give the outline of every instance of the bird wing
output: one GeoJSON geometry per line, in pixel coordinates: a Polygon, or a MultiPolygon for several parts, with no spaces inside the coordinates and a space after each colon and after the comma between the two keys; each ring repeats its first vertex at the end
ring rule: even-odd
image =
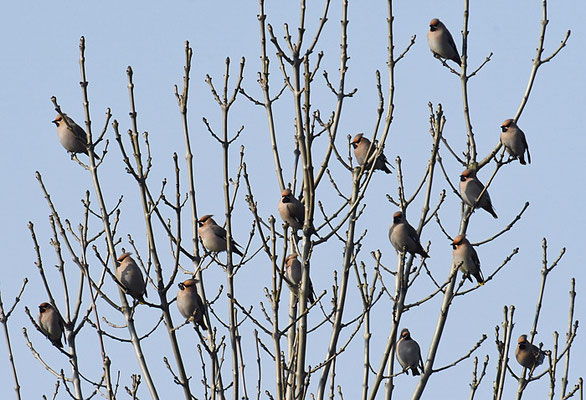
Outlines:
{"type": "MultiPolygon", "coordinates": [[[[460,58],[458,50],[454,40],[450,32],[446,29],[446,32],[449,46],[451,47],[457,56],[458,60],[460,58]]],[[[462,60],[457,61],[460,63],[461,61],[462,60]]],[[[455,61],[457,60],[452,60],[455,61]]]]}
{"type": "Polygon", "coordinates": [[[210,229],[214,235],[219,237],[225,240],[226,238],[226,230],[220,226],[216,224],[214,225],[210,225],[210,229]]]}
{"type": "Polygon", "coordinates": [[[305,210],[304,209],[303,205],[300,203],[292,203],[288,206],[294,219],[302,226],[304,225],[305,210]]]}
{"type": "Polygon", "coordinates": [[[409,238],[417,243],[420,243],[420,239],[418,234],[414,227],[413,228],[410,224],[406,224],[407,232],[409,238]]]}
{"type": "Polygon", "coordinates": [[[527,153],[528,159],[528,163],[531,163],[531,157],[530,155],[528,143],[527,144],[526,138],[523,132],[521,131],[520,131],[523,144],[524,144],[527,153]]]}

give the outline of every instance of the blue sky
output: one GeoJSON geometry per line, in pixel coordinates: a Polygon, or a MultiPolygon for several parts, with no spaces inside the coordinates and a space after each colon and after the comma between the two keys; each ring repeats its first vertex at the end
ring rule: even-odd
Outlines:
{"type": "MultiPolygon", "coordinates": [[[[69,370],[66,361],[32,328],[23,311],[24,304],[32,310],[46,298],[34,263],[36,259],[26,222],[34,222],[47,269],[56,262],[50,240],[49,211],[33,172],[40,171],[61,215],[77,226],[82,216],[81,197],[92,188],[88,174],[74,163],[60,145],[51,121],[56,116],[49,97],[56,95],[63,110],[82,125],[83,113],[79,83],[79,37],[85,35],[91,112],[95,128],[103,126],[105,108],[110,107],[123,132],[129,129],[126,66],[133,66],[140,131],[149,131],[155,166],[152,175],[152,185],[173,174],[171,154],[176,151],[184,164],[183,136],[173,85],[182,85],[185,39],[194,49],[190,99],[190,121],[196,159],[199,211],[223,216],[220,148],[200,120],[204,116],[216,127],[221,115],[204,81],[207,73],[221,86],[225,57],[231,57],[233,80],[240,57],[247,58],[243,85],[248,93],[262,97],[255,76],[260,67],[256,2],[125,2],[40,2],[11,2],[3,5],[0,39],[5,61],[0,63],[4,146],[0,147],[5,195],[1,201],[5,265],[0,287],[5,304],[10,303],[25,276],[31,282],[9,324],[24,399],[51,393],[55,381],[26,349],[20,329],[26,326],[37,348],[52,365],[69,370]]],[[[540,69],[530,100],[519,122],[530,144],[532,165],[508,164],[489,189],[499,220],[479,210],[473,217],[468,237],[475,243],[503,229],[528,200],[532,205],[511,232],[478,249],[485,276],[491,273],[515,246],[521,250],[495,281],[459,301],[452,309],[435,366],[447,364],[466,352],[484,332],[490,337],[476,354],[492,356],[488,374],[477,398],[490,396],[495,368],[494,327],[501,323],[503,305],[516,305],[515,337],[530,330],[540,279],[542,237],[548,238],[551,261],[564,246],[567,254],[548,280],[538,339],[551,349],[553,331],[566,333],[569,280],[575,276],[578,295],[576,318],[584,320],[583,295],[586,276],[582,264],[584,213],[584,113],[586,86],[583,76],[585,32],[583,26],[584,5],[577,0],[550,3],[545,56],[555,49],[569,28],[573,32],[567,46],[555,59],[540,69]]],[[[395,3],[395,49],[400,52],[416,34],[416,44],[396,68],[396,110],[385,152],[390,161],[402,157],[407,191],[415,189],[430,152],[428,102],[442,103],[447,120],[444,136],[460,153],[466,147],[460,82],[429,53],[425,37],[430,18],[440,17],[461,47],[462,2],[421,1],[395,3]]],[[[541,17],[540,0],[476,2],[470,8],[469,64],[475,67],[492,51],[493,59],[469,84],[471,115],[480,155],[486,154],[498,141],[501,122],[515,114],[525,90],[537,44],[541,17]]],[[[380,70],[386,83],[386,5],[382,2],[350,3],[348,87],[360,90],[344,104],[338,146],[345,149],[345,136],[373,130],[377,102],[374,71],[380,70]]],[[[231,129],[246,126],[236,145],[246,145],[246,159],[262,215],[276,214],[279,190],[273,167],[264,110],[239,97],[230,118],[231,129]]],[[[368,231],[360,259],[373,269],[369,252],[380,248],[387,266],[396,262],[386,235],[395,207],[386,200],[385,194],[397,195],[396,177],[375,174],[359,227],[368,231]]],[[[143,252],[147,245],[135,185],[125,172],[110,128],[108,158],[100,169],[109,206],[124,193],[123,216],[119,231],[127,248],[126,232],[132,234],[143,252]]],[[[467,359],[456,368],[431,377],[427,397],[439,399],[467,397],[472,361],[467,359]]],[[[262,288],[270,284],[269,263],[261,256],[240,272],[238,283],[244,303],[256,305],[265,300],[262,288]]],[[[325,51],[322,67],[334,78],[339,64],[340,5],[334,1],[322,38],[315,51],[325,51]]],[[[407,314],[403,321],[426,355],[440,305],[439,299],[407,314]]],[[[311,277],[316,287],[330,290],[333,271],[341,264],[341,244],[332,243],[316,250],[311,277]]],[[[292,179],[293,120],[288,92],[278,105],[278,126],[286,179],[292,179]]],[[[421,237],[432,241],[430,267],[440,278],[447,275],[452,250],[436,225],[431,224],[421,237]]],[[[171,354],[165,334],[145,344],[160,387],[179,395],[160,359],[171,354]]],[[[274,26],[277,37],[282,38],[284,21],[296,33],[298,3],[267,2],[268,22],[274,26]]],[[[122,369],[121,384],[128,385],[138,366],[129,347],[108,341],[108,351],[128,355],[114,361],[113,369],[122,369]]],[[[447,229],[455,234],[459,225],[459,200],[449,189],[441,217],[447,229]]],[[[335,101],[318,73],[312,104],[327,117],[335,101]]],[[[383,346],[388,334],[390,303],[377,310],[372,346],[383,346]]],[[[235,215],[235,236],[242,242],[252,221],[241,192],[235,215]]],[[[92,352],[96,334],[87,329],[79,344],[87,343],[89,353],[82,363],[89,375],[99,373],[99,354],[92,352]]],[[[361,389],[353,368],[340,368],[337,373],[347,398],[356,398],[361,389]]],[[[194,351],[187,365],[196,382],[200,373],[192,332],[182,331],[179,335],[186,352],[194,351]]],[[[322,342],[330,338],[325,328],[310,342],[312,366],[323,358],[322,342]]],[[[417,382],[409,375],[397,377],[396,398],[406,398],[417,382]]],[[[323,4],[308,4],[308,36],[314,32],[323,4]]],[[[329,211],[339,202],[326,182],[317,193],[329,211]]],[[[426,294],[432,285],[424,279],[409,295],[411,301],[426,294]]],[[[586,355],[581,331],[572,355],[575,364],[586,355]]],[[[278,89],[283,78],[273,57],[271,73],[273,91],[278,89]]],[[[219,268],[208,272],[210,288],[217,287],[225,280],[219,268]]],[[[347,191],[350,179],[333,159],[332,170],[347,191]]],[[[13,394],[10,374],[0,376],[2,397],[13,394]]],[[[462,169],[443,151],[447,169],[455,180],[462,169]]],[[[348,361],[361,356],[362,342],[359,338],[346,356],[348,361]]],[[[549,387],[544,380],[531,385],[532,394],[544,393],[549,387]]],[[[250,386],[257,381],[252,358],[247,370],[250,386]]],[[[57,273],[50,272],[55,294],[61,295],[57,273]]],[[[437,175],[433,199],[447,184],[437,175]]],[[[410,209],[411,219],[420,214],[422,197],[410,209]]],[[[504,398],[511,397],[517,383],[508,380],[504,398]]],[[[575,366],[570,374],[570,387],[576,382],[579,372],[575,366]]],[[[0,345],[0,360],[8,367],[5,347],[0,345]]],[[[160,249],[172,262],[162,235],[160,249]]],[[[489,178],[489,167],[478,174],[483,182],[489,178]]],[[[77,272],[69,262],[72,282],[76,282],[77,272]]],[[[346,319],[355,315],[357,307],[350,307],[346,319]]],[[[236,172],[236,146],[231,171],[236,172]]],[[[323,149],[324,137],[315,146],[323,149]]],[[[141,398],[149,397],[144,386],[141,398]]]]}

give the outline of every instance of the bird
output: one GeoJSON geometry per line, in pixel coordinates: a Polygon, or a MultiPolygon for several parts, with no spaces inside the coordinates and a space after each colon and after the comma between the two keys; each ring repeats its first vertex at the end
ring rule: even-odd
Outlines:
{"type": "Polygon", "coordinates": [[[179,290],[177,294],[177,306],[182,316],[187,319],[191,319],[196,327],[200,326],[204,331],[208,329],[204,319],[205,313],[205,306],[201,298],[198,293],[196,288],[197,280],[193,279],[189,279],[178,284],[179,290]]]}
{"type": "Polygon", "coordinates": [[[436,56],[454,61],[459,65],[461,65],[461,60],[454,40],[451,34],[444,24],[438,18],[434,18],[429,22],[430,30],[428,31],[427,38],[431,52],[436,56]]]}
{"type": "Polygon", "coordinates": [[[475,170],[467,169],[460,174],[460,182],[459,187],[462,200],[470,207],[474,206],[477,199],[476,208],[482,208],[492,215],[496,220],[498,217],[492,205],[488,191],[485,190],[481,197],[478,199],[479,194],[484,190],[484,185],[477,179],[475,170]]]}
{"type": "MultiPolygon", "coordinates": [[[[227,250],[226,234],[226,230],[217,224],[212,217],[212,215],[203,215],[198,221],[199,226],[198,229],[198,233],[201,238],[204,247],[211,252],[219,252],[227,250]]],[[[243,253],[237,248],[238,245],[232,238],[231,245],[232,252],[242,257],[243,253]]]]}
{"type": "Polygon", "coordinates": [[[459,268],[465,278],[466,278],[472,282],[470,275],[474,276],[474,277],[480,285],[484,284],[484,279],[480,267],[480,262],[477,253],[466,237],[463,235],[458,235],[453,240],[452,247],[453,245],[453,265],[459,268]]]}
{"type": "MultiPolygon", "coordinates": [[[[358,133],[353,139],[351,143],[354,150],[354,154],[358,163],[360,166],[364,165],[376,149],[376,145],[371,145],[371,141],[363,136],[363,133],[358,133]]],[[[386,166],[390,164],[385,155],[381,152],[377,158],[374,165],[374,170],[381,170],[388,174],[392,173],[390,169],[386,166]]],[[[369,164],[366,168],[370,168],[369,164]]]]}
{"type": "Polygon", "coordinates": [[[54,346],[62,349],[63,345],[61,339],[64,334],[64,324],[62,318],[57,310],[50,304],[46,302],[42,302],[39,306],[38,322],[41,329],[54,346]]]}
{"type": "Polygon", "coordinates": [[[532,370],[543,363],[545,356],[545,352],[540,349],[536,346],[532,344],[527,341],[527,335],[524,334],[519,337],[518,341],[518,345],[515,354],[516,358],[520,365],[526,368],[530,368],[532,370]]]}
{"type": "Polygon", "coordinates": [[[526,151],[528,163],[531,163],[531,157],[529,151],[529,149],[524,132],[519,128],[513,119],[507,119],[502,123],[501,128],[500,141],[510,155],[516,159],[518,159],[522,165],[526,165],[524,154],[526,151]]]}
{"type": "Polygon", "coordinates": [[[305,209],[304,204],[297,200],[290,189],[284,189],[281,194],[281,198],[278,205],[278,211],[283,221],[289,225],[295,231],[303,228],[305,215],[305,209]]]}
{"type": "Polygon", "coordinates": [[[402,252],[404,247],[407,252],[413,255],[418,254],[427,259],[429,256],[422,246],[417,231],[409,224],[401,211],[398,211],[393,214],[393,222],[389,229],[389,239],[397,252],[402,252]]]}
{"type": "Polygon", "coordinates": [[[118,259],[118,265],[116,269],[116,277],[119,282],[126,292],[128,294],[141,303],[144,303],[144,295],[146,295],[146,284],[141,271],[129,252],[124,252],[118,259]]]}
{"type": "MultiPolygon", "coordinates": [[[[58,114],[52,122],[57,126],[57,131],[60,142],[67,151],[73,153],[82,153],[88,155],[87,144],[87,137],[86,132],[69,117],[65,114],[58,114]],[[66,118],[67,122],[63,119],[63,115],[66,118]]],[[[98,159],[100,158],[94,153],[94,157],[98,159]]]]}
{"type": "MultiPolygon", "coordinates": [[[[302,273],[301,264],[297,257],[297,254],[291,254],[285,258],[286,274],[286,281],[291,291],[297,296],[299,292],[299,286],[301,282],[302,277],[302,273]]],[[[308,290],[306,296],[309,302],[312,303],[315,301],[313,286],[310,278],[309,277],[308,290]]]]}
{"type": "Polygon", "coordinates": [[[410,331],[405,327],[401,332],[400,338],[396,346],[396,357],[404,371],[407,375],[410,368],[413,376],[421,374],[418,367],[423,371],[424,367],[419,346],[417,342],[411,338],[410,331]]]}

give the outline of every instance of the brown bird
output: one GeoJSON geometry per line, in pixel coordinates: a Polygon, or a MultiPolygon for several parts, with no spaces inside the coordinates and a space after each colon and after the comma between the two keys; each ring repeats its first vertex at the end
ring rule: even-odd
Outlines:
{"type": "MultiPolygon", "coordinates": [[[[299,295],[299,286],[301,282],[302,276],[302,267],[300,262],[297,257],[297,254],[292,254],[287,257],[285,261],[286,271],[286,281],[290,289],[295,295],[299,295]]],[[[312,282],[309,277],[308,291],[306,292],[306,296],[309,302],[313,303],[315,299],[312,282]]]]}
{"type": "MultiPolygon", "coordinates": [[[[227,250],[226,234],[226,230],[220,226],[213,220],[212,215],[203,215],[198,221],[199,226],[198,229],[198,233],[202,240],[204,247],[211,252],[219,252],[227,250]]],[[[232,252],[242,257],[243,253],[238,249],[238,245],[232,238],[231,245],[232,252]]]]}
{"type": "Polygon", "coordinates": [[[178,284],[179,290],[177,294],[177,306],[182,316],[187,319],[191,319],[196,327],[199,325],[204,331],[208,329],[205,322],[205,306],[201,298],[197,292],[197,288],[196,286],[197,280],[193,279],[189,279],[178,284]]]}
{"type": "Polygon", "coordinates": [[[278,211],[282,219],[295,231],[302,229],[304,224],[305,210],[304,204],[297,200],[290,189],[286,189],[282,191],[280,201],[278,205],[278,211]]]}
{"type": "Polygon", "coordinates": [[[518,345],[515,354],[516,358],[520,365],[524,367],[532,370],[543,363],[545,356],[545,352],[540,349],[536,346],[532,344],[527,341],[527,335],[524,334],[519,337],[518,341],[518,345]]]}
{"type": "Polygon", "coordinates": [[[459,187],[461,196],[463,200],[468,206],[472,207],[475,203],[477,199],[476,208],[482,208],[488,212],[496,219],[498,217],[492,205],[488,191],[484,191],[479,200],[478,197],[484,189],[484,185],[477,179],[475,170],[467,169],[460,174],[460,182],[459,187]]]}
{"type": "Polygon", "coordinates": [[[423,371],[424,367],[420,352],[420,348],[417,342],[411,338],[409,330],[405,327],[401,332],[400,338],[396,346],[396,358],[407,375],[410,368],[413,376],[420,375],[418,367],[423,371]]]}
{"type": "Polygon", "coordinates": [[[127,252],[122,254],[118,259],[119,264],[116,269],[116,277],[126,292],[139,302],[144,303],[144,295],[146,295],[146,283],[143,277],[143,274],[131,255],[132,254],[127,252]]]}
{"type": "Polygon", "coordinates": [[[524,132],[518,127],[513,119],[506,119],[501,126],[500,141],[510,155],[514,158],[519,159],[522,165],[526,165],[524,157],[526,151],[528,162],[531,163],[531,158],[528,146],[524,132]]]}
{"type": "MultiPolygon", "coordinates": [[[[358,133],[353,139],[351,143],[354,150],[354,154],[359,165],[363,166],[376,150],[376,146],[374,145],[371,146],[371,141],[363,136],[363,133],[358,133]]],[[[374,170],[381,170],[388,174],[392,173],[390,169],[386,166],[390,164],[385,155],[381,152],[375,161],[374,170]]],[[[369,164],[366,168],[370,168],[369,164]]]]}
{"type": "Polygon", "coordinates": [[[461,65],[461,60],[454,40],[450,32],[440,20],[435,18],[430,21],[430,29],[427,35],[428,42],[430,49],[435,56],[451,60],[455,62],[459,65],[461,65]]]}
{"type": "MultiPolygon", "coordinates": [[[[87,137],[86,132],[69,117],[65,114],[63,114],[67,120],[67,124],[59,113],[56,118],[52,121],[57,127],[57,131],[59,139],[62,145],[68,152],[75,153],[82,153],[88,155],[87,146],[87,137]]],[[[95,158],[99,159],[99,157],[94,153],[95,158]]]]}
{"type": "Polygon", "coordinates": [[[64,323],[58,311],[54,309],[50,303],[44,302],[39,305],[38,323],[41,329],[54,346],[62,349],[63,345],[61,339],[64,334],[64,323]]]}
{"type": "Polygon", "coordinates": [[[480,286],[485,282],[480,268],[480,262],[477,253],[466,237],[463,235],[459,235],[454,238],[452,245],[453,247],[453,262],[454,266],[458,267],[463,274],[463,276],[472,282],[470,275],[474,276],[480,286]]]}
{"type": "Polygon", "coordinates": [[[404,247],[407,252],[413,255],[418,254],[425,258],[429,257],[429,256],[421,245],[419,237],[416,230],[408,223],[402,212],[399,211],[394,213],[393,218],[393,222],[389,229],[389,239],[397,252],[402,252],[404,247]]]}

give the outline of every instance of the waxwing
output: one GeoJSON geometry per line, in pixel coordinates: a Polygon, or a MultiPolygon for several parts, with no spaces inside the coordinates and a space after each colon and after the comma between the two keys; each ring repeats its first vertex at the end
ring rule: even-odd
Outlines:
{"type": "Polygon", "coordinates": [[[38,323],[41,329],[54,346],[62,349],[63,345],[61,339],[64,334],[64,326],[63,321],[58,311],[49,303],[44,302],[39,305],[38,323]]]}
{"type": "Polygon", "coordinates": [[[393,218],[393,222],[389,229],[389,238],[393,246],[397,252],[401,252],[405,248],[407,252],[413,255],[418,254],[425,258],[429,257],[429,256],[421,245],[419,236],[416,231],[407,221],[402,212],[399,211],[394,213],[393,218]]]}
{"type": "Polygon", "coordinates": [[[400,338],[396,346],[396,357],[404,371],[407,375],[410,368],[413,376],[421,374],[418,367],[423,371],[424,367],[420,352],[420,348],[417,342],[411,338],[409,330],[405,328],[401,331],[400,338]]]}
{"type": "Polygon", "coordinates": [[[529,163],[531,163],[531,159],[528,146],[524,132],[518,127],[513,119],[506,119],[501,126],[500,141],[510,155],[519,160],[522,165],[526,165],[524,154],[527,151],[527,158],[529,163]]]}
{"type": "Polygon", "coordinates": [[[192,278],[178,284],[179,290],[177,294],[177,306],[182,316],[187,319],[191,319],[196,327],[199,325],[204,330],[208,330],[205,321],[205,307],[203,302],[197,291],[196,285],[198,281],[192,278]]]}
{"type": "Polygon", "coordinates": [[[532,370],[543,363],[545,356],[545,352],[540,349],[527,341],[527,335],[524,334],[519,337],[518,341],[518,345],[515,354],[516,358],[520,365],[524,367],[532,370]]]}
{"type": "MultiPolygon", "coordinates": [[[[468,206],[472,207],[483,190],[485,186],[477,179],[475,170],[467,169],[460,174],[460,185],[459,183],[460,194],[463,200],[468,206]]],[[[495,218],[499,218],[493,208],[488,191],[484,191],[484,192],[476,204],[476,208],[482,208],[488,212],[495,218]]]]}
{"type": "Polygon", "coordinates": [[[442,58],[451,60],[455,62],[459,65],[461,65],[461,60],[453,38],[449,31],[439,19],[435,18],[430,21],[430,30],[428,31],[427,38],[430,49],[434,55],[442,58]]]}
{"type": "Polygon", "coordinates": [[[478,283],[478,284],[482,285],[484,281],[480,267],[480,262],[477,254],[474,248],[465,236],[466,235],[459,235],[454,238],[452,245],[453,247],[453,262],[454,266],[458,267],[463,274],[463,276],[472,282],[470,275],[474,276],[478,283]]]}
{"type": "Polygon", "coordinates": [[[116,269],[116,277],[126,292],[128,294],[141,303],[144,303],[144,295],[146,295],[146,283],[143,277],[143,274],[133,258],[131,257],[131,253],[123,253],[118,259],[118,265],[116,269]]]}
{"type": "MultiPolygon", "coordinates": [[[[354,150],[354,154],[359,165],[362,166],[374,152],[376,150],[376,146],[374,145],[371,146],[371,141],[363,136],[363,133],[359,133],[352,140],[351,144],[354,150]]],[[[388,174],[392,173],[390,169],[386,166],[390,164],[382,152],[375,161],[374,170],[381,170],[388,174]]],[[[370,169],[370,166],[365,167],[370,169]]]]}
{"type": "Polygon", "coordinates": [[[280,201],[278,205],[278,210],[281,217],[294,231],[296,231],[303,228],[305,213],[305,207],[292,193],[290,189],[286,189],[282,191],[280,201]]]}
{"type": "MultiPolygon", "coordinates": [[[[75,153],[82,153],[88,155],[87,146],[87,137],[86,132],[69,117],[65,114],[63,114],[67,120],[67,124],[59,113],[56,118],[52,121],[57,127],[57,131],[59,139],[62,145],[68,152],[75,153]]],[[[94,153],[95,158],[99,159],[99,157],[94,153]]]]}
{"type": "MultiPolygon", "coordinates": [[[[300,262],[297,257],[297,254],[292,254],[287,257],[285,261],[286,271],[286,281],[291,291],[296,295],[298,295],[299,287],[302,277],[302,267],[300,262]]],[[[309,281],[308,292],[305,294],[309,302],[313,303],[315,299],[312,282],[310,278],[309,281]]]]}
{"type": "MultiPolygon", "coordinates": [[[[219,252],[227,250],[226,234],[226,230],[220,226],[213,220],[212,215],[205,215],[198,220],[199,227],[198,228],[198,233],[202,240],[204,247],[211,252],[219,252]]],[[[243,253],[237,248],[239,246],[232,238],[231,245],[232,252],[242,257],[243,253]]]]}

